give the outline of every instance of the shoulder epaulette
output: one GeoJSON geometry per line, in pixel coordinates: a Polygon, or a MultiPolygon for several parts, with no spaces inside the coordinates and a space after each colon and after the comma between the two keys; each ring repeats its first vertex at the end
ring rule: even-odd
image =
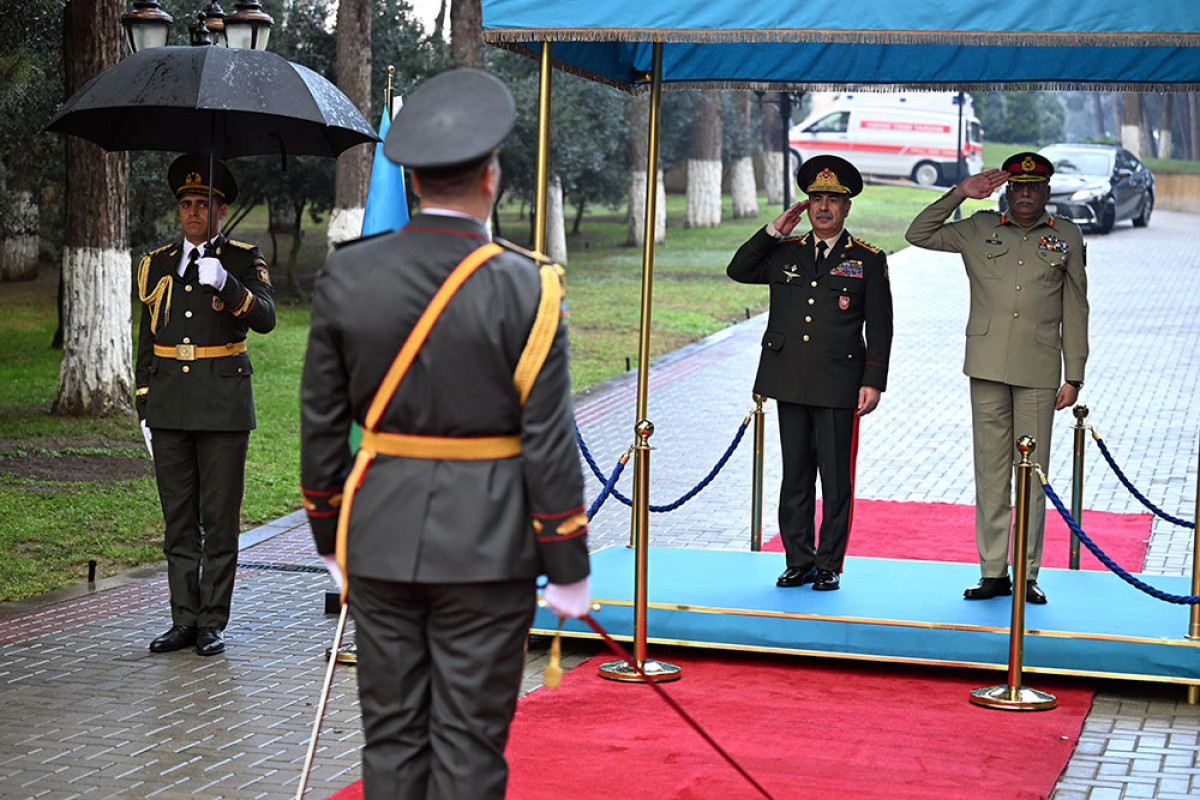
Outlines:
{"type": "Polygon", "coordinates": [[[392,232],[390,229],[386,231],[382,231],[339,242],[334,245],[334,249],[340,249],[346,246],[370,240],[392,232]]]}
{"type": "Polygon", "coordinates": [[[853,243],[875,254],[880,254],[881,249],[871,244],[852,235],[849,237],[853,243]]]}
{"type": "Polygon", "coordinates": [[[147,257],[152,257],[175,246],[176,243],[169,243],[147,253],[147,257]]]}
{"type": "Polygon", "coordinates": [[[546,255],[524,248],[500,237],[494,237],[494,242],[507,250],[527,257],[541,265],[553,265],[555,262],[546,255]]]}
{"type": "Polygon", "coordinates": [[[226,242],[230,246],[245,250],[252,250],[257,249],[256,245],[236,240],[231,239],[226,242]]]}
{"type": "Polygon", "coordinates": [[[807,232],[801,235],[790,235],[782,237],[779,241],[782,242],[805,244],[808,242],[811,232],[807,232]]]}

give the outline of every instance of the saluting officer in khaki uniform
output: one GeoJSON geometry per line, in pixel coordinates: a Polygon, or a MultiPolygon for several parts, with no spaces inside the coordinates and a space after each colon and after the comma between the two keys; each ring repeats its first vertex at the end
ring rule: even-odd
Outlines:
{"type": "Polygon", "coordinates": [[[837,590],[851,527],[859,419],[875,409],[885,388],[893,329],[891,292],[885,253],[850,234],[843,226],[854,198],[863,188],[862,176],[851,163],[832,155],[818,155],[805,162],[797,173],[798,186],[809,198],[794,205],[741,246],[726,269],[735,281],[770,285],[770,311],[754,391],[777,401],[783,468],[779,505],[779,522],[787,567],[776,581],[781,588],[812,584],[814,591],[837,590]],[[823,496],[822,520],[818,545],[815,526],[815,483],[819,472],[823,496]],[[813,230],[798,236],[790,235],[807,210],[813,230]]]}
{"type": "Polygon", "coordinates": [[[168,181],[177,198],[183,238],[143,257],[136,278],[142,306],[136,365],[137,409],[148,447],[152,453],[165,524],[164,550],[167,560],[173,627],[150,643],[153,652],[173,651],[194,645],[201,656],[222,653],[234,582],[249,431],[256,427],[251,382],[252,369],[246,342],[248,330],[266,334],[276,326],[273,294],[267,264],[256,246],[226,239],[219,226],[237,192],[236,182],[224,164],[216,160],[210,184],[208,156],[183,155],[168,170],[168,181]],[[214,206],[208,208],[210,187],[214,206]]]}
{"type": "Polygon", "coordinates": [[[587,613],[589,567],[582,475],[574,430],[559,270],[492,241],[486,226],[501,182],[497,151],[515,122],[515,103],[503,82],[479,70],[453,70],[427,81],[409,96],[385,140],[385,156],[412,169],[422,208],[403,229],[346,243],[330,255],[314,287],[311,329],[301,388],[301,483],[316,545],[337,579],[348,579],[348,604],[356,624],[357,666],[365,742],[362,775],[366,799],[501,800],[508,774],[504,751],[524,666],[524,645],[535,608],[535,578],[547,575],[546,602],[561,617],[587,613]],[[352,421],[363,426],[362,446],[353,460],[347,444],[352,421]]]}
{"type": "MultiPolygon", "coordinates": [[[[981,565],[981,581],[963,593],[970,600],[1010,595],[1013,589],[1008,572],[1015,438],[1028,434],[1036,436],[1035,460],[1044,466],[1049,463],[1053,414],[1075,403],[1083,383],[1088,349],[1088,312],[1085,245],[1077,224],[1045,212],[1054,165],[1038,153],[1024,152],[1009,157],[1001,167],[970,176],[920,213],[910,226],[905,238],[916,246],[961,254],[970,284],[970,313],[966,329],[965,374],[970,377],[972,406],[976,494],[976,536],[981,565]],[[985,199],[1007,182],[1008,214],[985,210],[958,222],[944,223],[965,198],[985,199]]],[[[1045,495],[1035,490],[1030,503],[1027,602],[1046,603],[1046,596],[1037,584],[1044,536],[1045,495]]]]}

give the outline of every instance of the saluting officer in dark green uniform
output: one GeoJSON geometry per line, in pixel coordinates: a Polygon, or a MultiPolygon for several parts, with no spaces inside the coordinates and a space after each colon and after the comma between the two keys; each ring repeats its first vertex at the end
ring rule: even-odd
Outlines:
{"type": "Polygon", "coordinates": [[[275,327],[274,301],[267,264],[256,246],[225,239],[219,226],[237,192],[236,181],[219,160],[210,181],[209,158],[186,154],[173,161],[167,179],[176,197],[184,238],[145,255],[138,268],[137,283],[142,306],[136,363],[137,409],[147,446],[151,451],[165,524],[164,550],[167,560],[173,626],[149,644],[153,652],[173,651],[194,645],[200,656],[223,653],[235,573],[249,431],[256,427],[246,340],[248,329],[265,334],[275,327]]]}
{"type": "Polygon", "coordinates": [[[814,590],[837,590],[851,527],[859,419],[875,409],[886,384],[893,329],[891,294],[885,253],[853,236],[843,227],[854,197],[862,191],[862,177],[851,163],[832,155],[818,155],[805,162],[797,173],[798,186],[809,198],[794,205],[740,247],[727,268],[727,275],[742,283],[770,284],[770,309],[754,391],[777,401],[783,468],[779,505],[780,532],[786,555],[786,568],[776,582],[781,588],[812,584],[814,590]],[[819,472],[824,502],[818,546],[815,527],[815,483],[819,472]],[[813,230],[798,236],[790,235],[807,210],[813,230]]]}
{"type": "Polygon", "coordinates": [[[365,739],[362,776],[366,799],[499,800],[505,796],[508,768],[503,754],[524,668],[524,644],[535,607],[535,578],[547,575],[546,602],[561,617],[587,613],[589,566],[582,476],[574,429],[559,270],[491,241],[487,223],[501,183],[497,150],[515,123],[515,103],[503,82],[479,70],[453,70],[427,81],[408,98],[385,139],[385,155],[411,169],[422,210],[401,230],[349,242],[331,253],[315,284],[311,328],[301,388],[301,482],[317,549],[338,579],[347,576],[349,609],[356,623],[357,667],[365,739]],[[353,460],[347,443],[352,421],[363,426],[362,445],[353,460]]]}

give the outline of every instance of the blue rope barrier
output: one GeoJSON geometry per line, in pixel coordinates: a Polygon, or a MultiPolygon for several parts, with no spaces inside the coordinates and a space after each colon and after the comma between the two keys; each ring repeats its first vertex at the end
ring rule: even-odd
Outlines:
{"type": "Polygon", "coordinates": [[[1089,538],[1071,515],[1039,469],[1039,474],[1044,492],[1071,530],[1091,553],[1120,578],[1142,591],[1158,599],[1177,604],[1200,604],[1200,596],[1176,595],[1162,591],[1136,578],[1115,562],[1089,538]]]}
{"type": "MultiPolygon", "coordinates": [[[[590,521],[613,491],[616,483],[622,473],[629,456],[628,452],[620,458],[611,475],[605,482],[603,489],[593,502],[587,513],[588,520],[590,521]]],[[[579,437],[580,441],[582,445],[582,438],[579,437]]]]}
{"type": "MultiPolygon", "coordinates": [[[[664,505],[650,505],[649,510],[653,512],[666,512],[674,510],[693,498],[709,484],[723,468],[739,445],[751,419],[747,417],[741,424],[730,445],[714,467],[698,484],[674,502],[664,505]]],[[[629,507],[633,501],[615,488],[615,483],[620,474],[628,457],[628,451],[622,458],[611,478],[605,476],[597,464],[587,446],[577,425],[576,426],[577,441],[586,461],[596,478],[606,486],[600,497],[607,498],[609,492],[621,502],[629,507]]],[[[599,506],[594,502],[593,509],[598,510],[599,506]]]]}
{"type": "Polygon", "coordinates": [[[1141,493],[1137,489],[1129,480],[1114,460],[1101,437],[1093,429],[1093,437],[1099,447],[1102,454],[1116,476],[1129,491],[1136,498],[1149,510],[1158,517],[1181,527],[1195,529],[1195,522],[1172,516],[1156,506],[1141,493]]]}

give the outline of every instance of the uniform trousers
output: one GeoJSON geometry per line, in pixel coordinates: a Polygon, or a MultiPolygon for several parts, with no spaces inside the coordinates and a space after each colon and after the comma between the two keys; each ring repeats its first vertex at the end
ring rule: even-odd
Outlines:
{"type": "Polygon", "coordinates": [[[153,459],[159,496],[165,523],[164,552],[168,562],[168,576],[173,624],[224,629],[228,621],[235,574],[249,432],[198,431],[154,428],[152,432],[153,459]]]}
{"type": "Polygon", "coordinates": [[[854,408],[828,408],[777,401],[782,459],[782,476],[779,505],[779,524],[786,555],[787,566],[807,570],[813,567],[837,573],[841,571],[852,521],[853,491],[859,417],[854,408]],[[822,519],[818,546],[815,534],[815,484],[819,473],[822,490],[822,519]]]}
{"type": "Polygon", "coordinates": [[[350,608],[356,624],[357,666],[364,729],[363,780],[365,800],[503,800],[509,773],[504,752],[523,674],[525,642],[535,609],[536,588],[533,579],[457,584],[426,584],[385,581],[352,576],[350,582],[350,608]]]}
{"type": "MultiPolygon", "coordinates": [[[[974,463],[976,498],[976,538],[983,578],[996,578],[1008,575],[1010,533],[1013,519],[1013,484],[1014,464],[1019,458],[1015,443],[1018,437],[1030,435],[1036,439],[1036,447],[1030,458],[1048,472],[1056,390],[1015,386],[973,377],[970,381],[972,408],[974,463]]],[[[1028,525],[1027,578],[1033,580],[1037,578],[1042,556],[1045,521],[1045,496],[1035,477],[1030,493],[1030,517],[1028,525]]]]}

